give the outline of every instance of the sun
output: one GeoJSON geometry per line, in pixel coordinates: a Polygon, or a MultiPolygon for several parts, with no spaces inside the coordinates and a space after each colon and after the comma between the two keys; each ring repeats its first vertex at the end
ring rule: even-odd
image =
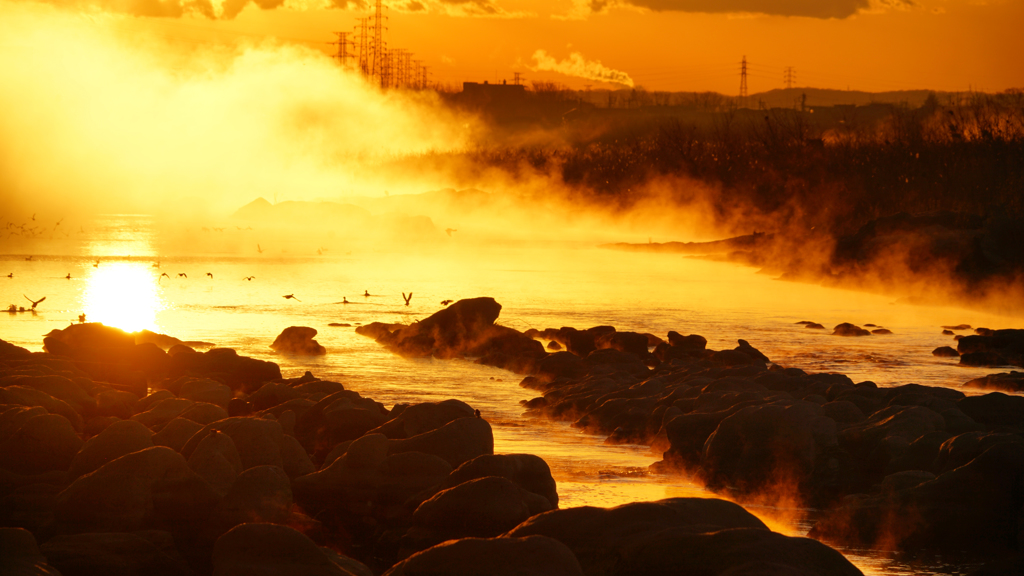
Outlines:
{"type": "Polygon", "coordinates": [[[94,269],[88,278],[84,301],[85,314],[89,321],[100,322],[106,325],[133,332],[145,329],[156,330],[156,313],[163,308],[156,281],[149,269],[141,263],[121,262],[113,262],[94,269]]]}

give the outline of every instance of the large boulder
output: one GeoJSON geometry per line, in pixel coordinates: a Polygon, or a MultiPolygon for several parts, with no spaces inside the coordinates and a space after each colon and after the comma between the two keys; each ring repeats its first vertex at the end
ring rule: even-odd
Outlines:
{"type": "Polygon", "coordinates": [[[187,460],[189,467],[201,477],[219,494],[223,495],[229,490],[243,470],[241,458],[233,440],[226,434],[221,433],[215,429],[210,429],[200,441],[187,460]]]}
{"type": "Polygon", "coordinates": [[[69,479],[74,480],[99,468],[105,464],[124,455],[154,446],[152,439],[153,434],[150,430],[138,422],[130,420],[125,420],[111,423],[102,432],[86,441],[71,463],[69,471],[69,479]]]}
{"type": "Polygon", "coordinates": [[[730,486],[741,492],[756,492],[793,481],[805,482],[812,475],[818,457],[837,443],[835,422],[824,415],[820,407],[809,402],[797,401],[788,404],[780,403],[746,407],[723,419],[717,428],[706,440],[700,464],[701,476],[713,487],[730,486]]]}
{"type": "Polygon", "coordinates": [[[345,558],[343,563],[337,555],[319,547],[310,539],[293,528],[269,523],[246,523],[235,527],[220,537],[213,547],[213,576],[364,576],[372,573],[366,567],[351,559],[345,558]]]}
{"type": "Polygon", "coordinates": [[[529,536],[520,538],[467,538],[446,542],[415,554],[397,564],[387,571],[383,576],[433,576],[443,574],[451,576],[475,576],[485,574],[492,576],[518,576],[528,574],[532,576],[582,576],[583,572],[577,560],[570,549],[557,540],[543,536],[529,536]]]}
{"type": "Polygon", "coordinates": [[[241,473],[212,513],[206,527],[207,533],[216,537],[237,525],[255,520],[279,524],[286,524],[293,504],[292,492],[289,479],[283,469],[272,466],[256,466],[241,473]]]}
{"type": "Polygon", "coordinates": [[[78,479],[58,495],[56,500],[55,519],[67,532],[127,532],[154,528],[174,531],[193,529],[206,518],[218,498],[212,488],[189,468],[186,461],[181,455],[166,447],[157,446],[125,455],[106,464],[92,473],[78,479]]]}
{"type": "Polygon", "coordinates": [[[454,399],[450,399],[439,402],[426,402],[403,407],[399,411],[399,406],[391,413],[396,415],[385,423],[369,432],[382,434],[391,439],[400,439],[412,437],[441,427],[457,419],[474,416],[474,409],[464,402],[454,399]]]}
{"type": "Polygon", "coordinates": [[[612,508],[582,507],[549,511],[532,517],[507,533],[506,537],[522,537],[541,534],[555,539],[570,547],[586,574],[616,574],[614,570],[626,550],[663,531],[676,528],[696,533],[717,531],[727,528],[749,528],[769,533],[768,528],[754,516],[736,504],[718,499],[674,498],[653,502],[631,503],[612,508]]]}
{"type": "Polygon", "coordinates": [[[270,346],[276,352],[303,355],[326,355],[326,348],[319,344],[314,338],[317,334],[317,330],[310,327],[293,326],[285,328],[270,346]]]}
{"type": "Polygon", "coordinates": [[[26,420],[15,433],[0,444],[0,468],[19,474],[34,475],[54,471],[67,471],[83,443],[67,419],[59,414],[47,414],[34,416],[26,420]]]}
{"type": "Polygon", "coordinates": [[[531,516],[527,501],[528,493],[505,478],[490,476],[471,480],[439,492],[418,506],[412,517],[413,528],[409,530],[408,536],[416,542],[416,548],[424,548],[447,540],[468,537],[495,537],[513,528],[531,516]],[[423,542],[430,542],[424,547],[423,542]]]}
{"type": "Polygon", "coordinates": [[[454,468],[476,457],[494,453],[494,445],[493,434],[490,426],[483,418],[459,418],[439,428],[405,439],[389,440],[389,454],[396,454],[404,452],[421,452],[438,456],[446,461],[454,468]]]}
{"type": "MultiPolygon", "coordinates": [[[[491,476],[504,478],[511,481],[517,486],[545,498],[550,509],[557,508],[559,500],[555,481],[547,464],[542,458],[531,454],[505,454],[501,455],[481,455],[464,463],[454,470],[444,484],[444,488],[450,488],[471,480],[491,476]]],[[[546,510],[530,510],[535,514],[546,510]]]]}
{"type": "Polygon", "coordinates": [[[59,570],[63,576],[89,576],[98,574],[128,576],[190,576],[193,572],[187,563],[176,550],[171,534],[164,531],[150,530],[137,532],[112,532],[59,535],[45,542],[41,547],[50,564],[59,570]]]}
{"type": "Polygon", "coordinates": [[[62,576],[61,573],[48,564],[47,558],[42,554],[32,533],[22,528],[0,527],[0,571],[7,576],[62,576]]]}
{"type": "Polygon", "coordinates": [[[283,443],[283,433],[280,423],[272,419],[245,417],[234,417],[217,421],[207,425],[190,439],[180,451],[185,458],[190,458],[199,445],[213,429],[230,437],[238,451],[243,470],[256,466],[265,465],[283,467],[282,451],[283,443]]]}

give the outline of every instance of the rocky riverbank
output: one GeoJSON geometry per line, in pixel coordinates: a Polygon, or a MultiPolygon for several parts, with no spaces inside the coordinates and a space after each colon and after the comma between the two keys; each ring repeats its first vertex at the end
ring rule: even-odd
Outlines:
{"type": "MultiPolygon", "coordinates": [[[[458,574],[624,575],[681,572],[703,574],[861,574],[840,553],[814,540],[777,535],[740,506],[722,500],[679,498],[616,507],[559,509],[557,486],[545,461],[530,454],[495,454],[490,425],[470,406],[458,400],[389,407],[308,373],[299,378],[283,378],[277,365],[216,348],[201,353],[175,339],[142,337],[96,324],[81,324],[47,335],[43,354],[0,342],[0,572],[13,575],[289,575],[458,574]]],[[[397,338],[391,329],[379,333],[422,353],[429,343],[450,357],[464,350],[485,351],[493,362],[535,371],[549,356],[532,338],[493,325],[494,306],[484,300],[457,305],[397,338]]]]}
{"type": "MultiPolygon", "coordinates": [[[[1018,573],[1024,529],[1024,398],[996,392],[969,397],[960,390],[911,384],[883,389],[870,382],[856,383],[841,374],[813,374],[777,365],[744,339],[732,350],[708,350],[705,337],[669,332],[665,340],[653,335],[619,331],[610,326],[517,331],[492,325],[501,307],[490,298],[461,301],[417,326],[371,325],[356,331],[373,336],[395,352],[448,358],[462,355],[527,374],[520,385],[543,394],[523,403],[529,415],[567,421],[586,431],[607,436],[606,442],[645,444],[664,455],[655,470],[690,474],[711,488],[739,499],[794,500],[824,511],[812,534],[819,539],[841,545],[882,548],[911,554],[928,550],[974,558],[1010,558],[1008,568],[991,567],[989,573],[1018,573]],[[522,354],[487,354],[511,341],[522,354]],[[448,318],[446,333],[439,318],[448,318]]],[[[1013,351],[1019,331],[990,331],[958,340],[965,355],[994,350],[1013,351]]],[[[1013,373],[989,377],[995,383],[1019,381],[1013,373]]]]}

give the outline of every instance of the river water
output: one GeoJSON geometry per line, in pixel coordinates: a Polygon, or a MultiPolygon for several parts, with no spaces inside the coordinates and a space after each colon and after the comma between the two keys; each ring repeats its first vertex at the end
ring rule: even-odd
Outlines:
{"type": "MultiPolygon", "coordinates": [[[[619,329],[664,335],[670,330],[704,335],[711,349],[733,348],[741,337],[780,364],[815,372],[834,371],[884,386],[913,383],[954,387],[995,370],[965,368],[930,354],[935,347],[956,344],[940,327],[964,323],[992,328],[1014,327],[1016,320],[963,309],[908,305],[886,296],[779,281],[747,267],[665,254],[624,253],[599,249],[592,243],[471,242],[457,236],[448,241],[402,246],[292,244],[265,247],[240,227],[194,231],[195,236],[238,233],[238,251],[176,255],[149,216],[103,215],[62,241],[0,246],[0,280],[0,304],[30,305],[25,299],[46,297],[34,313],[0,314],[0,338],[35,351],[41,349],[43,335],[77,320],[78,316],[131,330],[146,328],[189,340],[201,340],[280,364],[285,377],[297,377],[307,370],[387,405],[458,398],[481,410],[494,429],[496,453],[533,453],[547,460],[557,481],[561,507],[587,505],[612,506],[631,501],[711,495],[685,478],[650,475],[645,468],[661,458],[643,446],[606,446],[602,438],[579,433],[567,424],[524,418],[519,403],[536,395],[518,385],[519,376],[470,362],[401,358],[354,332],[356,325],[377,321],[409,323],[439,310],[441,300],[491,296],[504,306],[498,322],[517,329],[610,324],[619,329]],[[316,339],[329,350],[325,357],[309,358],[273,354],[268,345],[287,326],[311,326],[320,331],[316,339]],[[831,327],[842,322],[883,326],[894,334],[846,339],[796,324],[807,319],[831,327]],[[407,307],[401,293],[414,294],[407,307]]],[[[871,550],[843,550],[867,574],[962,574],[968,567],[946,565],[932,558],[911,565],[871,550]]],[[[747,506],[776,530],[791,535],[805,534],[813,512],[789,506],[747,506]]]]}

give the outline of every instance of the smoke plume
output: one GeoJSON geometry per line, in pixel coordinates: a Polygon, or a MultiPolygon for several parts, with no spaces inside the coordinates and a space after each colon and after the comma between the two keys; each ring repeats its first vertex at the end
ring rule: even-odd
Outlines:
{"type": "Polygon", "coordinates": [[[604,66],[601,62],[596,60],[590,61],[586,60],[580,52],[574,52],[566,59],[558,61],[544,50],[537,50],[532,57],[537,63],[531,70],[538,71],[553,71],[569,76],[632,87],[634,87],[634,82],[627,73],[604,66]]]}

